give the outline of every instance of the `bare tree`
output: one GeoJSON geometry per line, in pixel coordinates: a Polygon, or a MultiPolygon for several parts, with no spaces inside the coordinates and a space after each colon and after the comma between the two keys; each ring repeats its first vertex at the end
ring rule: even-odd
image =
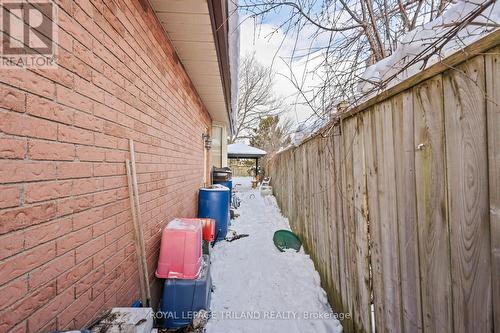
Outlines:
{"type": "Polygon", "coordinates": [[[231,143],[239,139],[247,139],[251,138],[252,130],[257,127],[261,119],[268,116],[278,114],[283,110],[283,105],[280,99],[273,93],[274,74],[270,68],[263,65],[256,60],[254,54],[248,54],[243,58],[240,70],[240,90],[238,102],[238,114],[237,125],[233,135],[230,139],[231,143]]]}
{"type": "MultiPolygon", "coordinates": [[[[452,4],[451,0],[295,0],[291,1],[279,0],[240,0],[240,8],[246,16],[260,22],[265,21],[270,14],[281,19],[272,35],[280,30],[284,33],[284,38],[293,38],[296,42],[290,58],[280,58],[287,64],[289,71],[288,78],[297,90],[297,102],[309,107],[316,117],[327,119],[339,101],[348,101],[352,106],[364,97],[385,88],[398,74],[417,64],[421,70],[426,66],[428,61],[442,50],[451,39],[459,35],[463,29],[479,22],[474,20],[482,15],[486,8],[494,4],[496,0],[460,0],[471,5],[466,14],[450,22],[443,22],[441,29],[431,29],[428,42],[409,40],[412,48],[410,60],[403,52],[399,66],[393,66],[381,80],[374,80],[363,75],[369,66],[401,51],[403,35],[439,17],[452,4]],[[310,65],[301,76],[294,72],[294,63],[299,59],[310,65]],[[321,77],[321,83],[312,87],[306,84],[307,78],[312,76],[321,77]],[[360,80],[368,82],[362,89],[358,89],[360,80]]],[[[479,23],[491,30],[498,28],[498,23],[485,18],[479,23]]]]}

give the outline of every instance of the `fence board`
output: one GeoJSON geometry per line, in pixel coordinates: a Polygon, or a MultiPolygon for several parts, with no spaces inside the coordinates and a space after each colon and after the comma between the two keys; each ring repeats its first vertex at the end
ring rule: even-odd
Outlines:
{"type": "Polygon", "coordinates": [[[384,318],[385,326],[380,328],[384,332],[402,332],[400,283],[398,242],[398,237],[395,172],[392,111],[392,102],[390,100],[380,103],[380,108],[376,114],[376,131],[380,134],[376,136],[377,154],[378,184],[378,192],[380,223],[380,246],[382,273],[382,282],[384,290],[382,299],[375,298],[375,305],[379,302],[384,302],[385,311],[383,312],[384,318]]]}
{"type": "Polygon", "coordinates": [[[343,158],[344,154],[343,141],[343,137],[336,137],[334,141],[334,146],[336,159],[335,167],[337,183],[336,186],[336,197],[338,201],[336,203],[336,209],[338,236],[338,249],[340,285],[341,297],[343,306],[342,310],[346,312],[350,311],[348,300],[349,300],[349,295],[347,285],[347,280],[346,269],[347,265],[346,260],[345,247],[344,224],[343,220],[344,212],[344,179],[343,175],[344,173],[343,158]]]}
{"type": "Polygon", "coordinates": [[[450,332],[452,328],[451,282],[450,275],[450,256],[445,175],[444,152],[444,121],[442,99],[442,80],[440,75],[423,83],[413,89],[414,103],[414,130],[416,150],[415,162],[416,178],[416,188],[419,246],[422,304],[424,331],[435,332],[450,332]]]}
{"type": "MultiPolygon", "coordinates": [[[[381,236],[381,229],[380,210],[378,196],[378,179],[376,134],[377,135],[375,123],[376,119],[375,115],[378,111],[377,105],[373,110],[369,110],[363,114],[364,120],[363,135],[365,148],[371,147],[371,149],[367,149],[365,156],[365,161],[367,177],[368,207],[369,224],[370,250],[372,269],[372,299],[382,300],[384,289],[382,281],[382,263],[380,242],[381,236]]],[[[381,301],[379,302],[374,302],[375,327],[379,330],[385,327],[385,303],[381,301]]]]}
{"type": "Polygon", "coordinates": [[[487,101],[488,143],[489,187],[490,230],[491,243],[492,291],[494,329],[496,333],[500,333],[500,229],[500,48],[497,48],[485,56],[486,64],[486,81],[487,101]]]}
{"type": "Polygon", "coordinates": [[[446,136],[446,150],[448,169],[447,173],[451,250],[452,285],[454,320],[454,332],[492,332],[491,296],[490,245],[489,222],[488,185],[485,96],[485,86],[484,61],[483,57],[477,57],[444,75],[444,100],[446,136]]]}
{"type": "Polygon", "coordinates": [[[416,208],[415,169],[413,112],[413,95],[409,92],[405,92],[393,97],[394,144],[396,175],[397,220],[399,235],[399,245],[401,280],[401,295],[403,322],[403,332],[422,332],[420,287],[418,245],[418,238],[416,208]]]}
{"type": "Polygon", "coordinates": [[[352,203],[354,211],[353,238],[354,251],[352,254],[354,258],[353,262],[354,264],[352,273],[356,297],[354,301],[354,320],[356,328],[356,332],[371,332],[370,306],[371,302],[369,280],[369,271],[368,238],[367,203],[366,170],[365,166],[363,130],[364,125],[362,117],[354,118],[355,132],[352,149],[353,153],[353,163],[354,199],[352,203]]]}
{"type": "Polygon", "coordinates": [[[339,250],[339,225],[341,218],[342,211],[339,207],[342,200],[338,196],[337,185],[339,182],[337,167],[338,162],[337,160],[339,155],[335,153],[335,149],[336,137],[328,138],[327,150],[328,154],[329,167],[326,171],[329,182],[327,189],[329,213],[328,214],[327,223],[330,227],[330,244],[329,253],[331,260],[331,268],[332,284],[334,296],[333,301],[334,299],[333,305],[335,309],[342,309],[342,304],[341,285],[339,269],[340,265],[339,250]]]}
{"type": "MultiPolygon", "coordinates": [[[[343,177],[344,180],[342,192],[344,196],[343,204],[343,224],[342,231],[344,235],[345,274],[346,292],[347,297],[345,300],[350,313],[354,315],[354,310],[353,303],[356,298],[354,287],[355,283],[352,276],[353,268],[353,257],[355,242],[353,234],[353,223],[354,218],[353,193],[353,163],[352,144],[354,139],[355,131],[354,120],[344,122],[342,131],[344,140],[343,144],[344,150],[342,155],[343,177]]],[[[348,332],[354,332],[353,322],[351,320],[347,329],[348,332]]]]}

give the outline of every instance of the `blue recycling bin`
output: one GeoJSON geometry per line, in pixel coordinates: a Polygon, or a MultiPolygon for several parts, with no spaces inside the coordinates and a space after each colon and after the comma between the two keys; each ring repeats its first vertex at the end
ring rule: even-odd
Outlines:
{"type": "Polygon", "coordinates": [[[217,184],[208,187],[200,188],[199,192],[198,213],[198,218],[210,218],[216,220],[215,233],[215,241],[225,239],[227,233],[229,221],[229,204],[230,192],[228,187],[217,184]]]}
{"type": "Polygon", "coordinates": [[[208,255],[203,255],[203,267],[197,279],[165,279],[162,295],[160,302],[160,326],[163,328],[178,328],[188,326],[192,321],[197,312],[201,310],[209,310],[210,306],[212,284],[210,270],[210,259],[208,255]]]}
{"type": "Polygon", "coordinates": [[[233,185],[232,180],[226,181],[217,181],[215,179],[213,183],[216,184],[222,185],[228,188],[229,188],[230,195],[229,200],[229,208],[231,205],[232,195],[232,191],[233,185]]]}

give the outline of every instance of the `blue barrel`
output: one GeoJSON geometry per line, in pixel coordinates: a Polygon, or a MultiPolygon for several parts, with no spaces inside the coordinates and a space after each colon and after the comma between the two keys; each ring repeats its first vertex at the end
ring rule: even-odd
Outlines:
{"type": "Polygon", "coordinates": [[[232,196],[232,192],[233,184],[231,180],[227,181],[215,181],[212,183],[222,185],[228,188],[229,188],[230,194],[229,203],[229,207],[231,204],[232,196]]]}
{"type": "Polygon", "coordinates": [[[216,241],[225,239],[227,233],[229,220],[229,204],[230,192],[228,188],[224,186],[216,184],[205,188],[200,188],[199,194],[198,211],[198,218],[208,218],[215,219],[216,223],[215,230],[216,241]]]}

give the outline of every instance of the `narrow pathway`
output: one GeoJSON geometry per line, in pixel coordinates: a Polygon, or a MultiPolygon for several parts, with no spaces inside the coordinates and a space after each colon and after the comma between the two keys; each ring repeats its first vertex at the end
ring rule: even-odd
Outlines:
{"type": "Polygon", "coordinates": [[[275,247],[272,240],[274,232],[279,229],[289,229],[288,220],[282,216],[274,197],[261,197],[259,191],[251,189],[250,178],[235,178],[232,184],[236,184],[242,202],[238,212],[241,216],[233,221],[230,228],[240,234],[247,234],[251,236],[230,242],[219,242],[212,250],[212,277],[215,288],[211,304],[212,316],[206,327],[208,333],[232,333],[236,332],[263,333],[279,333],[342,332],[341,324],[333,316],[324,291],[320,286],[320,279],[309,256],[302,251],[280,253],[275,247]]]}

